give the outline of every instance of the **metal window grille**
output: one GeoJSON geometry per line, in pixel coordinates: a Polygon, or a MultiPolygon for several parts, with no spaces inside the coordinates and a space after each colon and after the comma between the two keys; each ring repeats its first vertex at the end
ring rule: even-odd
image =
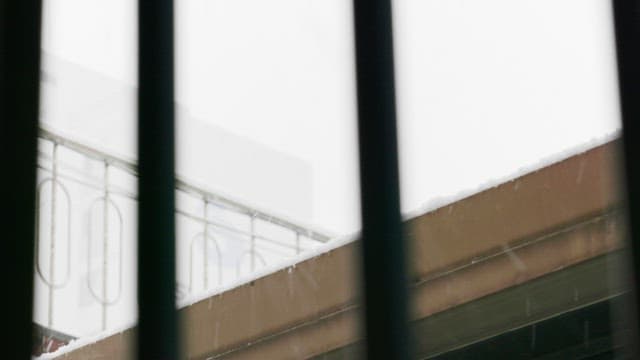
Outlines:
{"type": "MultiPolygon", "coordinates": [[[[392,40],[390,0],[354,0],[359,128],[359,139],[363,229],[363,254],[367,348],[368,358],[407,358],[410,353],[408,338],[403,245],[399,211],[392,40]]],[[[139,311],[138,358],[175,359],[179,351],[174,283],[175,273],[174,171],[173,42],[173,0],[141,1],[139,5],[139,156],[140,160],[139,205],[139,311]]],[[[39,98],[41,0],[5,0],[0,3],[0,80],[2,115],[2,155],[6,169],[2,215],[5,248],[3,264],[13,276],[4,285],[14,290],[15,296],[5,298],[11,311],[4,328],[11,331],[9,338],[13,340],[7,356],[14,359],[29,358],[30,346],[35,206],[36,143],[39,98]]],[[[637,229],[640,222],[639,193],[634,185],[639,181],[636,150],[631,144],[638,134],[637,119],[640,115],[640,89],[638,41],[639,2],[635,0],[614,0],[620,93],[624,132],[627,184],[632,239],[633,273],[635,279],[640,278],[640,244],[637,240],[637,229]]],[[[638,292],[637,281],[633,281],[634,294],[638,292]]],[[[636,305],[633,316],[637,319],[636,305]]]]}
{"type": "Polygon", "coordinates": [[[2,205],[3,210],[1,217],[3,233],[2,242],[5,246],[2,252],[2,260],[3,272],[10,275],[4,285],[6,290],[12,292],[12,296],[5,296],[3,303],[6,313],[3,335],[8,341],[4,356],[14,359],[29,359],[31,350],[31,332],[34,264],[33,260],[34,238],[35,175],[36,143],[39,97],[41,0],[9,1],[2,0],[0,4],[0,90],[1,155],[3,164],[2,205]]]}
{"type": "Polygon", "coordinates": [[[634,143],[640,134],[640,128],[638,124],[640,117],[640,51],[638,42],[640,38],[640,0],[612,0],[613,6],[617,59],[620,105],[623,128],[622,136],[626,179],[627,203],[629,224],[628,228],[631,248],[630,271],[632,304],[628,307],[629,317],[633,320],[630,348],[631,355],[636,358],[640,353],[638,342],[640,334],[639,328],[640,320],[638,309],[640,308],[639,286],[640,274],[640,212],[640,191],[636,185],[640,183],[640,168],[637,162],[640,154],[634,143]]]}

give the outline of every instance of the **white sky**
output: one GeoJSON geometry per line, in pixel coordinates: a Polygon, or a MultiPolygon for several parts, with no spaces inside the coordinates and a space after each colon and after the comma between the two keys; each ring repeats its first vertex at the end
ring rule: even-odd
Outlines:
{"type": "MultiPolygon", "coordinates": [[[[493,179],[506,176],[543,158],[619,129],[610,1],[602,0],[395,0],[394,11],[403,211],[414,210],[437,197],[447,197],[493,179]]],[[[177,99],[196,117],[310,162],[313,168],[313,218],[304,220],[340,234],[355,231],[359,226],[355,124],[355,103],[351,0],[184,0],[176,1],[177,99]]],[[[49,53],[128,83],[135,84],[135,1],[125,0],[46,0],[45,5],[44,49],[49,53]]]]}

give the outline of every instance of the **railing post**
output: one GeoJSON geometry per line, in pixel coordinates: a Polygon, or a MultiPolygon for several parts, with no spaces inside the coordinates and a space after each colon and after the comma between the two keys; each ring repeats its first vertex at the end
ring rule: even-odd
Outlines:
{"type": "Polygon", "coordinates": [[[372,359],[407,359],[409,355],[409,340],[407,306],[407,288],[403,238],[402,234],[400,212],[395,107],[394,71],[391,10],[390,0],[354,0],[358,121],[362,226],[362,252],[364,271],[364,284],[366,343],[366,357],[372,359]]]}
{"type": "Polygon", "coordinates": [[[250,220],[250,232],[251,236],[250,243],[250,267],[252,274],[255,270],[255,253],[256,249],[255,224],[255,216],[256,215],[252,214],[250,220]]]}
{"type": "Polygon", "coordinates": [[[39,104],[41,0],[6,0],[0,2],[0,158],[3,168],[1,228],[3,232],[2,269],[3,273],[12,275],[6,277],[3,288],[11,292],[9,296],[4,296],[3,336],[11,345],[2,347],[3,357],[9,359],[30,359],[31,354],[34,259],[34,243],[37,131],[39,104]]]}
{"type": "MultiPolygon", "coordinates": [[[[49,262],[49,275],[52,283],[48,285],[49,290],[48,293],[48,326],[53,327],[54,293],[54,288],[53,283],[55,283],[55,253],[56,215],[56,205],[57,201],[56,197],[57,175],[57,154],[58,144],[53,142],[52,157],[52,171],[51,192],[50,235],[49,262]]],[[[36,231],[40,231],[37,228],[36,231]]]]}
{"type": "Polygon", "coordinates": [[[106,160],[104,163],[104,192],[103,215],[103,267],[102,265],[103,271],[102,295],[105,301],[102,304],[102,331],[106,330],[107,324],[107,304],[108,298],[107,294],[108,290],[108,259],[109,223],[109,216],[108,212],[109,204],[109,179],[108,175],[109,165],[106,160]]]}
{"type": "Polygon", "coordinates": [[[139,314],[138,343],[138,359],[176,359],[178,352],[177,316],[175,300],[175,221],[174,130],[174,57],[173,0],[139,0],[138,17],[139,52],[138,67],[138,96],[139,198],[138,292],[139,314]]]}
{"type": "Polygon", "coordinates": [[[208,261],[209,263],[207,247],[208,243],[208,202],[205,198],[204,205],[204,218],[203,241],[203,270],[203,283],[204,287],[203,289],[205,292],[208,288],[208,261]]]}

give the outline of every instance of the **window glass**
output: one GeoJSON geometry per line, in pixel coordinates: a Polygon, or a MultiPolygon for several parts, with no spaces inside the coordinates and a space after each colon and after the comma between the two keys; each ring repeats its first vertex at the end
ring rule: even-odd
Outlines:
{"type": "MultiPolygon", "coordinates": [[[[401,196],[410,291],[410,320],[415,358],[583,358],[598,355],[608,358],[625,354],[628,306],[627,238],[620,180],[620,125],[611,4],[601,0],[426,0],[392,1],[401,196]]],[[[360,232],[353,14],[350,0],[187,0],[175,2],[176,280],[176,299],[181,321],[182,352],[185,358],[280,358],[341,359],[363,358],[360,232]]],[[[137,312],[136,31],[135,1],[48,0],[44,3],[41,126],[38,163],[36,263],[34,311],[34,356],[85,358],[97,352],[131,358],[137,312]]]]}

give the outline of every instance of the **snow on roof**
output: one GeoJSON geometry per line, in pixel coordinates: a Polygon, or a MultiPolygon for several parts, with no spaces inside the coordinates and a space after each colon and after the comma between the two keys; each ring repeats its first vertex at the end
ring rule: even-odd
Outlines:
{"type": "Polygon", "coordinates": [[[602,136],[594,138],[586,142],[569,147],[552,155],[542,158],[535,162],[522,167],[511,173],[482,183],[475,187],[462,190],[452,195],[435,197],[426,201],[421,207],[403,213],[403,219],[406,220],[414,218],[433,211],[476,194],[516,179],[523,176],[567,159],[619,138],[621,135],[621,129],[617,129],[602,136]]]}
{"type": "MultiPolygon", "coordinates": [[[[301,254],[297,257],[285,260],[278,263],[274,263],[251,274],[240,278],[236,281],[196,296],[187,297],[178,303],[178,309],[183,308],[233,289],[244,284],[254,281],[285,269],[289,271],[293,271],[298,263],[314,258],[350,243],[359,238],[359,234],[357,233],[334,239],[327,243],[322,244],[301,254]]],[[[80,348],[100,341],[114,335],[121,334],[126,330],[135,326],[136,322],[117,328],[101,332],[94,335],[81,338],[70,341],[67,345],[61,347],[54,352],[43,354],[37,357],[32,357],[33,360],[38,360],[53,359],[80,348]]]]}
{"type": "Polygon", "coordinates": [[[80,338],[72,340],[67,344],[59,348],[53,352],[41,354],[40,356],[36,356],[32,357],[32,360],[39,360],[54,359],[72,351],[80,348],[100,341],[113,335],[120,334],[132,327],[136,325],[132,323],[121,327],[107,331],[96,334],[92,336],[87,336],[80,338]]]}

